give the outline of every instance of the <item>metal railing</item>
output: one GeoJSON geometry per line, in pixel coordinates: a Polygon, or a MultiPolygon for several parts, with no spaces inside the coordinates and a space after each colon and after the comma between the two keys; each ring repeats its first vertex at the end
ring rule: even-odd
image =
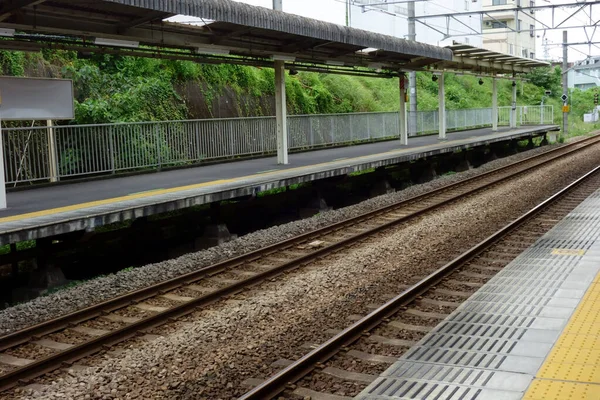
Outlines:
{"type": "MultiPolygon", "coordinates": [[[[92,125],[16,128],[4,128],[5,177],[7,184],[14,185],[22,183],[91,175],[110,174],[129,170],[181,166],[204,161],[273,153],[276,151],[276,117],[239,118],[92,125]]],[[[288,116],[288,142],[290,150],[306,150],[324,146],[348,144],[396,138],[399,130],[399,114],[394,112],[288,116]]],[[[466,129],[491,125],[491,108],[462,110],[447,110],[447,130],[466,129]]],[[[524,124],[553,123],[553,106],[518,107],[518,122],[524,124]]],[[[419,111],[418,116],[418,134],[435,133],[439,123],[439,111],[419,111]]],[[[499,124],[508,125],[509,107],[500,107],[499,124]]]]}

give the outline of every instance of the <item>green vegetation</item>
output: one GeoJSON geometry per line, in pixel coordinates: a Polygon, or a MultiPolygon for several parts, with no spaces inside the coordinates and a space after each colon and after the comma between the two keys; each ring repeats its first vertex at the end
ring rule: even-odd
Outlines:
{"type": "Polygon", "coordinates": [[[375,168],[370,168],[364,170],[356,171],[349,173],[348,176],[353,177],[362,175],[374,172],[375,170],[375,168]]]}
{"type": "MultiPolygon", "coordinates": [[[[36,247],[36,241],[34,240],[27,240],[25,241],[18,242],[17,241],[16,246],[17,251],[21,251],[36,247]]],[[[6,245],[0,246],[0,255],[2,255],[10,253],[10,245],[8,244],[6,245]]]]}
{"type": "MultiPolygon", "coordinates": [[[[73,124],[170,120],[200,118],[273,115],[272,98],[274,91],[274,70],[267,68],[257,68],[232,65],[207,65],[190,62],[104,55],[80,54],[76,52],[45,50],[39,53],[0,51],[0,70],[3,74],[19,76],[45,76],[69,78],[74,80],[76,103],[76,118],[73,124]]],[[[399,107],[398,80],[311,73],[301,73],[287,78],[288,111],[292,114],[393,111],[399,107]]],[[[562,117],[560,110],[561,70],[557,68],[539,68],[527,76],[527,82],[517,84],[519,105],[535,105],[540,103],[545,90],[551,90],[553,94],[545,99],[545,103],[555,107],[555,122],[559,123],[562,117]]],[[[478,85],[478,77],[446,74],[447,109],[455,109],[491,107],[492,80],[484,77],[484,85],[478,85]]],[[[594,129],[594,125],[580,124],[583,114],[593,109],[593,90],[584,91],[574,90],[571,95],[573,133],[594,129]]],[[[438,84],[432,81],[430,73],[417,73],[419,110],[436,110],[438,103],[438,84]]],[[[512,88],[510,81],[499,80],[499,105],[510,105],[512,88]]]]}

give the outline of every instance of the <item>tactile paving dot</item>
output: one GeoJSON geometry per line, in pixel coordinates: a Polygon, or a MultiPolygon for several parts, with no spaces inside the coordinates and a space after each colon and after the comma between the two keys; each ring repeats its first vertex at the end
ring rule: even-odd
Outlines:
{"type": "Polygon", "coordinates": [[[523,400],[596,400],[600,399],[600,385],[585,384],[579,383],[559,381],[539,380],[536,379],[531,385],[523,400]]]}
{"type": "Polygon", "coordinates": [[[587,349],[581,349],[570,347],[567,349],[557,349],[557,351],[553,351],[547,359],[550,363],[584,364],[589,365],[600,365],[600,349],[593,350],[587,349]]]}
{"type": "Polygon", "coordinates": [[[567,381],[593,383],[600,383],[600,366],[595,366],[580,364],[573,364],[545,363],[537,375],[538,378],[553,379],[557,379],[567,381]]]}
{"type": "Polygon", "coordinates": [[[578,349],[600,349],[600,335],[587,335],[567,334],[563,334],[556,343],[555,347],[566,347],[578,349]]]}

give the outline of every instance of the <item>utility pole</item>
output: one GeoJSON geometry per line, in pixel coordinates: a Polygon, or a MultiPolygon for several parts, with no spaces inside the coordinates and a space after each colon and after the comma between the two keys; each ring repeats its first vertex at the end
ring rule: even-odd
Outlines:
{"type": "MultiPolygon", "coordinates": [[[[413,135],[417,133],[417,91],[416,72],[409,72],[409,112],[408,131],[409,135],[413,135]]],[[[414,1],[410,1],[407,3],[408,9],[408,40],[412,41],[416,41],[415,16],[415,5],[414,1]]]]}
{"type": "Polygon", "coordinates": [[[566,29],[563,33],[563,56],[562,75],[563,93],[562,97],[563,101],[563,123],[562,132],[564,138],[567,135],[568,131],[568,109],[569,111],[568,104],[568,47],[567,32],[566,29]]]}
{"type": "Polygon", "coordinates": [[[347,27],[351,27],[352,25],[351,16],[352,8],[351,10],[352,5],[351,0],[346,0],[346,25],[347,27]]]}

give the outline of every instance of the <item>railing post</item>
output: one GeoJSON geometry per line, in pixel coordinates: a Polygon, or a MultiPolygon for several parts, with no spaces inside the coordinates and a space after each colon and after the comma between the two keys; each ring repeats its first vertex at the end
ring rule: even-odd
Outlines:
{"type": "Polygon", "coordinates": [[[330,124],[331,140],[331,144],[333,144],[335,143],[334,128],[334,124],[333,117],[330,117],[330,124]]]}
{"type": "Polygon", "coordinates": [[[196,161],[201,161],[202,157],[202,153],[201,152],[202,148],[200,142],[200,136],[199,127],[197,122],[196,121],[193,125],[194,128],[195,146],[196,161]]]}
{"type": "MultiPolygon", "coordinates": [[[[235,150],[234,137],[233,130],[229,121],[226,121],[225,124],[226,128],[229,132],[230,144],[230,156],[235,156],[234,148],[235,150]]],[[[286,149],[286,154],[287,152],[287,129],[285,129],[286,141],[285,139],[286,149]]]]}
{"type": "Polygon", "coordinates": [[[158,170],[161,170],[162,166],[161,146],[160,139],[159,124],[155,124],[155,130],[154,128],[156,145],[157,157],[157,164],[158,170]]]}
{"type": "Polygon", "coordinates": [[[309,126],[309,141],[310,139],[309,147],[314,147],[315,145],[314,138],[314,134],[312,117],[310,116],[308,116],[309,126]]]}
{"type": "Polygon", "coordinates": [[[48,158],[49,174],[50,182],[58,182],[58,166],[56,148],[56,142],[55,131],[53,128],[53,124],[52,120],[47,120],[47,131],[48,153],[48,158]]]}
{"type": "Polygon", "coordinates": [[[115,174],[115,161],[114,140],[114,133],[113,126],[109,126],[109,148],[110,164],[111,174],[115,174]]]}

